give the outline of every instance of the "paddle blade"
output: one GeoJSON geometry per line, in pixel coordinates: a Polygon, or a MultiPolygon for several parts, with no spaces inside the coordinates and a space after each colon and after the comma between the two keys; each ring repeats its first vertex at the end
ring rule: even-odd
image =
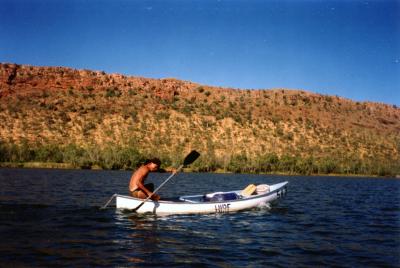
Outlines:
{"type": "Polygon", "coordinates": [[[200,155],[197,151],[194,150],[190,152],[185,158],[183,164],[185,166],[189,165],[195,161],[200,155]]]}

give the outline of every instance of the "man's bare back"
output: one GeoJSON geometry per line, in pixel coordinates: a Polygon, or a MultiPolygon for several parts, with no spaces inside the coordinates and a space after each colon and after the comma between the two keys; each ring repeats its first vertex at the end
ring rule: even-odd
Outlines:
{"type": "Polygon", "coordinates": [[[150,171],[146,166],[141,166],[140,168],[135,171],[131,177],[130,183],[129,186],[129,190],[132,192],[137,189],[142,188],[138,185],[142,184],[147,177],[150,171]]]}
{"type": "Polygon", "coordinates": [[[129,190],[132,196],[139,198],[145,199],[149,196],[152,195],[151,199],[158,201],[160,198],[157,194],[153,194],[152,190],[153,192],[154,187],[152,184],[148,184],[144,185],[144,182],[150,172],[155,171],[159,168],[160,163],[158,159],[156,160],[148,160],[145,165],[143,165],[136,170],[131,177],[129,185],[129,190]]]}

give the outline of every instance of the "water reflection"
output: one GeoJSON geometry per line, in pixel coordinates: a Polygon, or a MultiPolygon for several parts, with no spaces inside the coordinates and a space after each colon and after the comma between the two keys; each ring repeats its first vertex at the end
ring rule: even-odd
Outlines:
{"type": "Polygon", "coordinates": [[[153,215],[144,215],[136,214],[119,210],[116,210],[115,215],[117,225],[121,225],[123,231],[125,232],[130,231],[129,237],[133,239],[141,238],[140,239],[148,237],[147,241],[154,242],[158,241],[149,241],[156,237],[155,233],[156,234],[159,228],[159,223],[157,220],[157,216],[153,215]]]}

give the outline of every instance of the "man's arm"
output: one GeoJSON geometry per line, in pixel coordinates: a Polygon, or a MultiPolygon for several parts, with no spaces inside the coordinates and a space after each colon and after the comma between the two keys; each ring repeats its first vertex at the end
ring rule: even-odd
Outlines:
{"type": "Polygon", "coordinates": [[[137,187],[138,188],[144,192],[147,196],[147,197],[151,195],[153,193],[146,188],[143,183],[145,178],[146,178],[149,172],[149,171],[147,168],[143,167],[141,167],[138,171],[136,175],[135,182],[137,183],[135,183],[137,187]]]}
{"type": "Polygon", "coordinates": [[[151,195],[153,193],[147,189],[141,181],[138,181],[136,184],[138,188],[144,192],[147,196],[147,197],[151,195]]]}

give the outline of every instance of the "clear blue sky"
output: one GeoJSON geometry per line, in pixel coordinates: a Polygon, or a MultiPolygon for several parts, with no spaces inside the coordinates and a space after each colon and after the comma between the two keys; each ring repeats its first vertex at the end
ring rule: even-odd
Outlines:
{"type": "Polygon", "coordinates": [[[400,105],[400,1],[211,1],[207,0],[189,1],[98,1],[50,0],[44,1],[0,0],[0,61],[45,66],[65,66],[156,78],[173,77],[209,85],[254,89],[278,87],[309,90],[318,93],[343,96],[358,101],[374,101],[400,105]]]}

